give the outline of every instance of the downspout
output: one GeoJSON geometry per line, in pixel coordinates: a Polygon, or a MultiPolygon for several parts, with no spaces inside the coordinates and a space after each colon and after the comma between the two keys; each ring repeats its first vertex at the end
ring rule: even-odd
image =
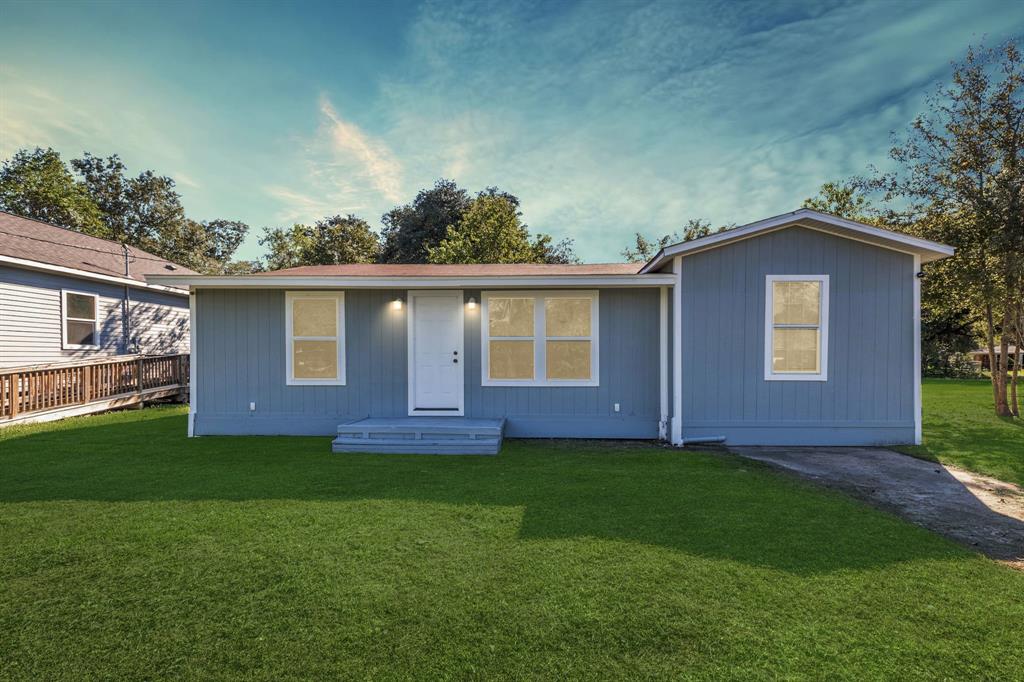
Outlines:
{"type": "MultiPolygon", "coordinates": [[[[124,306],[123,315],[124,353],[127,354],[133,350],[132,345],[132,331],[131,310],[130,287],[126,284],[124,287],[124,306]]],[[[122,247],[124,259],[124,274],[125,278],[130,278],[130,253],[127,245],[122,243],[122,247]]]]}

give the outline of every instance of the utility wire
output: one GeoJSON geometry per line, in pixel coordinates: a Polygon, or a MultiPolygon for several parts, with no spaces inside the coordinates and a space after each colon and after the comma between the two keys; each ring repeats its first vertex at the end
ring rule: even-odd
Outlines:
{"type": "MultiPolygon", "coordinates": [[[[109,251],[86,246],[75,245],[53,240],[21,234],[0,229],[0,233],[6,234],[14,237],[19,238],[77,249],[86,250],[115,256],[122,259],[124,254],[120,251],[109,251]]],[[[134,260],[145,260],[164,263],[169,263],[170,261],[159,257],[140,255],[134,252],[135,247],[128,246],[129,252],[134,260]]]]}

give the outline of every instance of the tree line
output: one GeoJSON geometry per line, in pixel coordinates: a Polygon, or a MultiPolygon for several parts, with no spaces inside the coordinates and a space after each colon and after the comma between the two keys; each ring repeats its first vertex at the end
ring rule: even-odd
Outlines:
{"type": "Polygon", "coordinates": [[[440,179],[430,188],[421,190],[409,204],[395,207],[382,216],[383,229],[377,234],[367,221],[354,215],[325,217],[312,225],[296,224],[288,228],[266,228],[259,241],[267,250],[267,265],[271,270],[313,264],[371,263],[578,263],[570,238],[556,243],[548,234],[532,235],[522,219],[519,199],[513,194],[489,187],[473,195],[452,180],[440,179]]]}
{"type": "Polygon", "coordinates": [[[383,229],[375,232],[366,220],[353,214],[328,216],[309,224],[264,228],[258,242],[267,250],[262,260],[234,260],[234,255],[251,228],[242,221],[228,219],[196,220],[187,216],[173,178],[148,170],[132,176],[117,154],[104,158],[87,153],[66,163],[54,149],[20,149],[0,167],[0,209],[139,248],[206,274],[233,274],[306,265],[362,263],[578,263],[570,238],[557,242],[548,234],[531,234],[521,215],[519,197],[491,186],[473,195],[451,180],[440,179],[432,187],[419,191],[411,203],[393,208],[382,216],[383,229]]]}

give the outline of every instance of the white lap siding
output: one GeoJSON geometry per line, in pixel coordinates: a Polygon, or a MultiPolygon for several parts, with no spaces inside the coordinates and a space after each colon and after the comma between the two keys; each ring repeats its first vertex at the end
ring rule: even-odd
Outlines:
{"type": "MultiPolygon", "coordinates": [[[[112,356],[135,351],[125,339],[123,287],[7,267],[0,267],[0,367],[57,363],[94,357],[112,356]],[[62,349],[62,308],[61,291],[67,289],[98,295],[99,349],[62,349]]],[[[186,352],[188,348],[188,311],[186,298],[132,289],[132,335],[138,342],[140,351],[146,353],[169,353],[186,352]]]]}

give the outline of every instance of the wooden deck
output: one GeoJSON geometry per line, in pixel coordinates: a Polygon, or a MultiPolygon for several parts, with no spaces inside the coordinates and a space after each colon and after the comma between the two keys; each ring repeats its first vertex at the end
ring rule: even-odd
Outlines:
{"type": "Polygon", "coordinates": [[[338,426],[338,437],[332,442],[332,452],[386,453],[407,454],[465,454],[496,455],[501,449],[505,420],[442,416],[432,417],[369,418],[346,423],[338,426]]]}
{"type": "Polygon", "coordinates": [[[162,398],[187,396],[189,376],[189,356],[185,354],[156,356],[124,356],[63,364],[0,369],[0,427],[16,423],[27,423],[51,420],[130,406],[142,406],[145,402],[162,398]]]}

